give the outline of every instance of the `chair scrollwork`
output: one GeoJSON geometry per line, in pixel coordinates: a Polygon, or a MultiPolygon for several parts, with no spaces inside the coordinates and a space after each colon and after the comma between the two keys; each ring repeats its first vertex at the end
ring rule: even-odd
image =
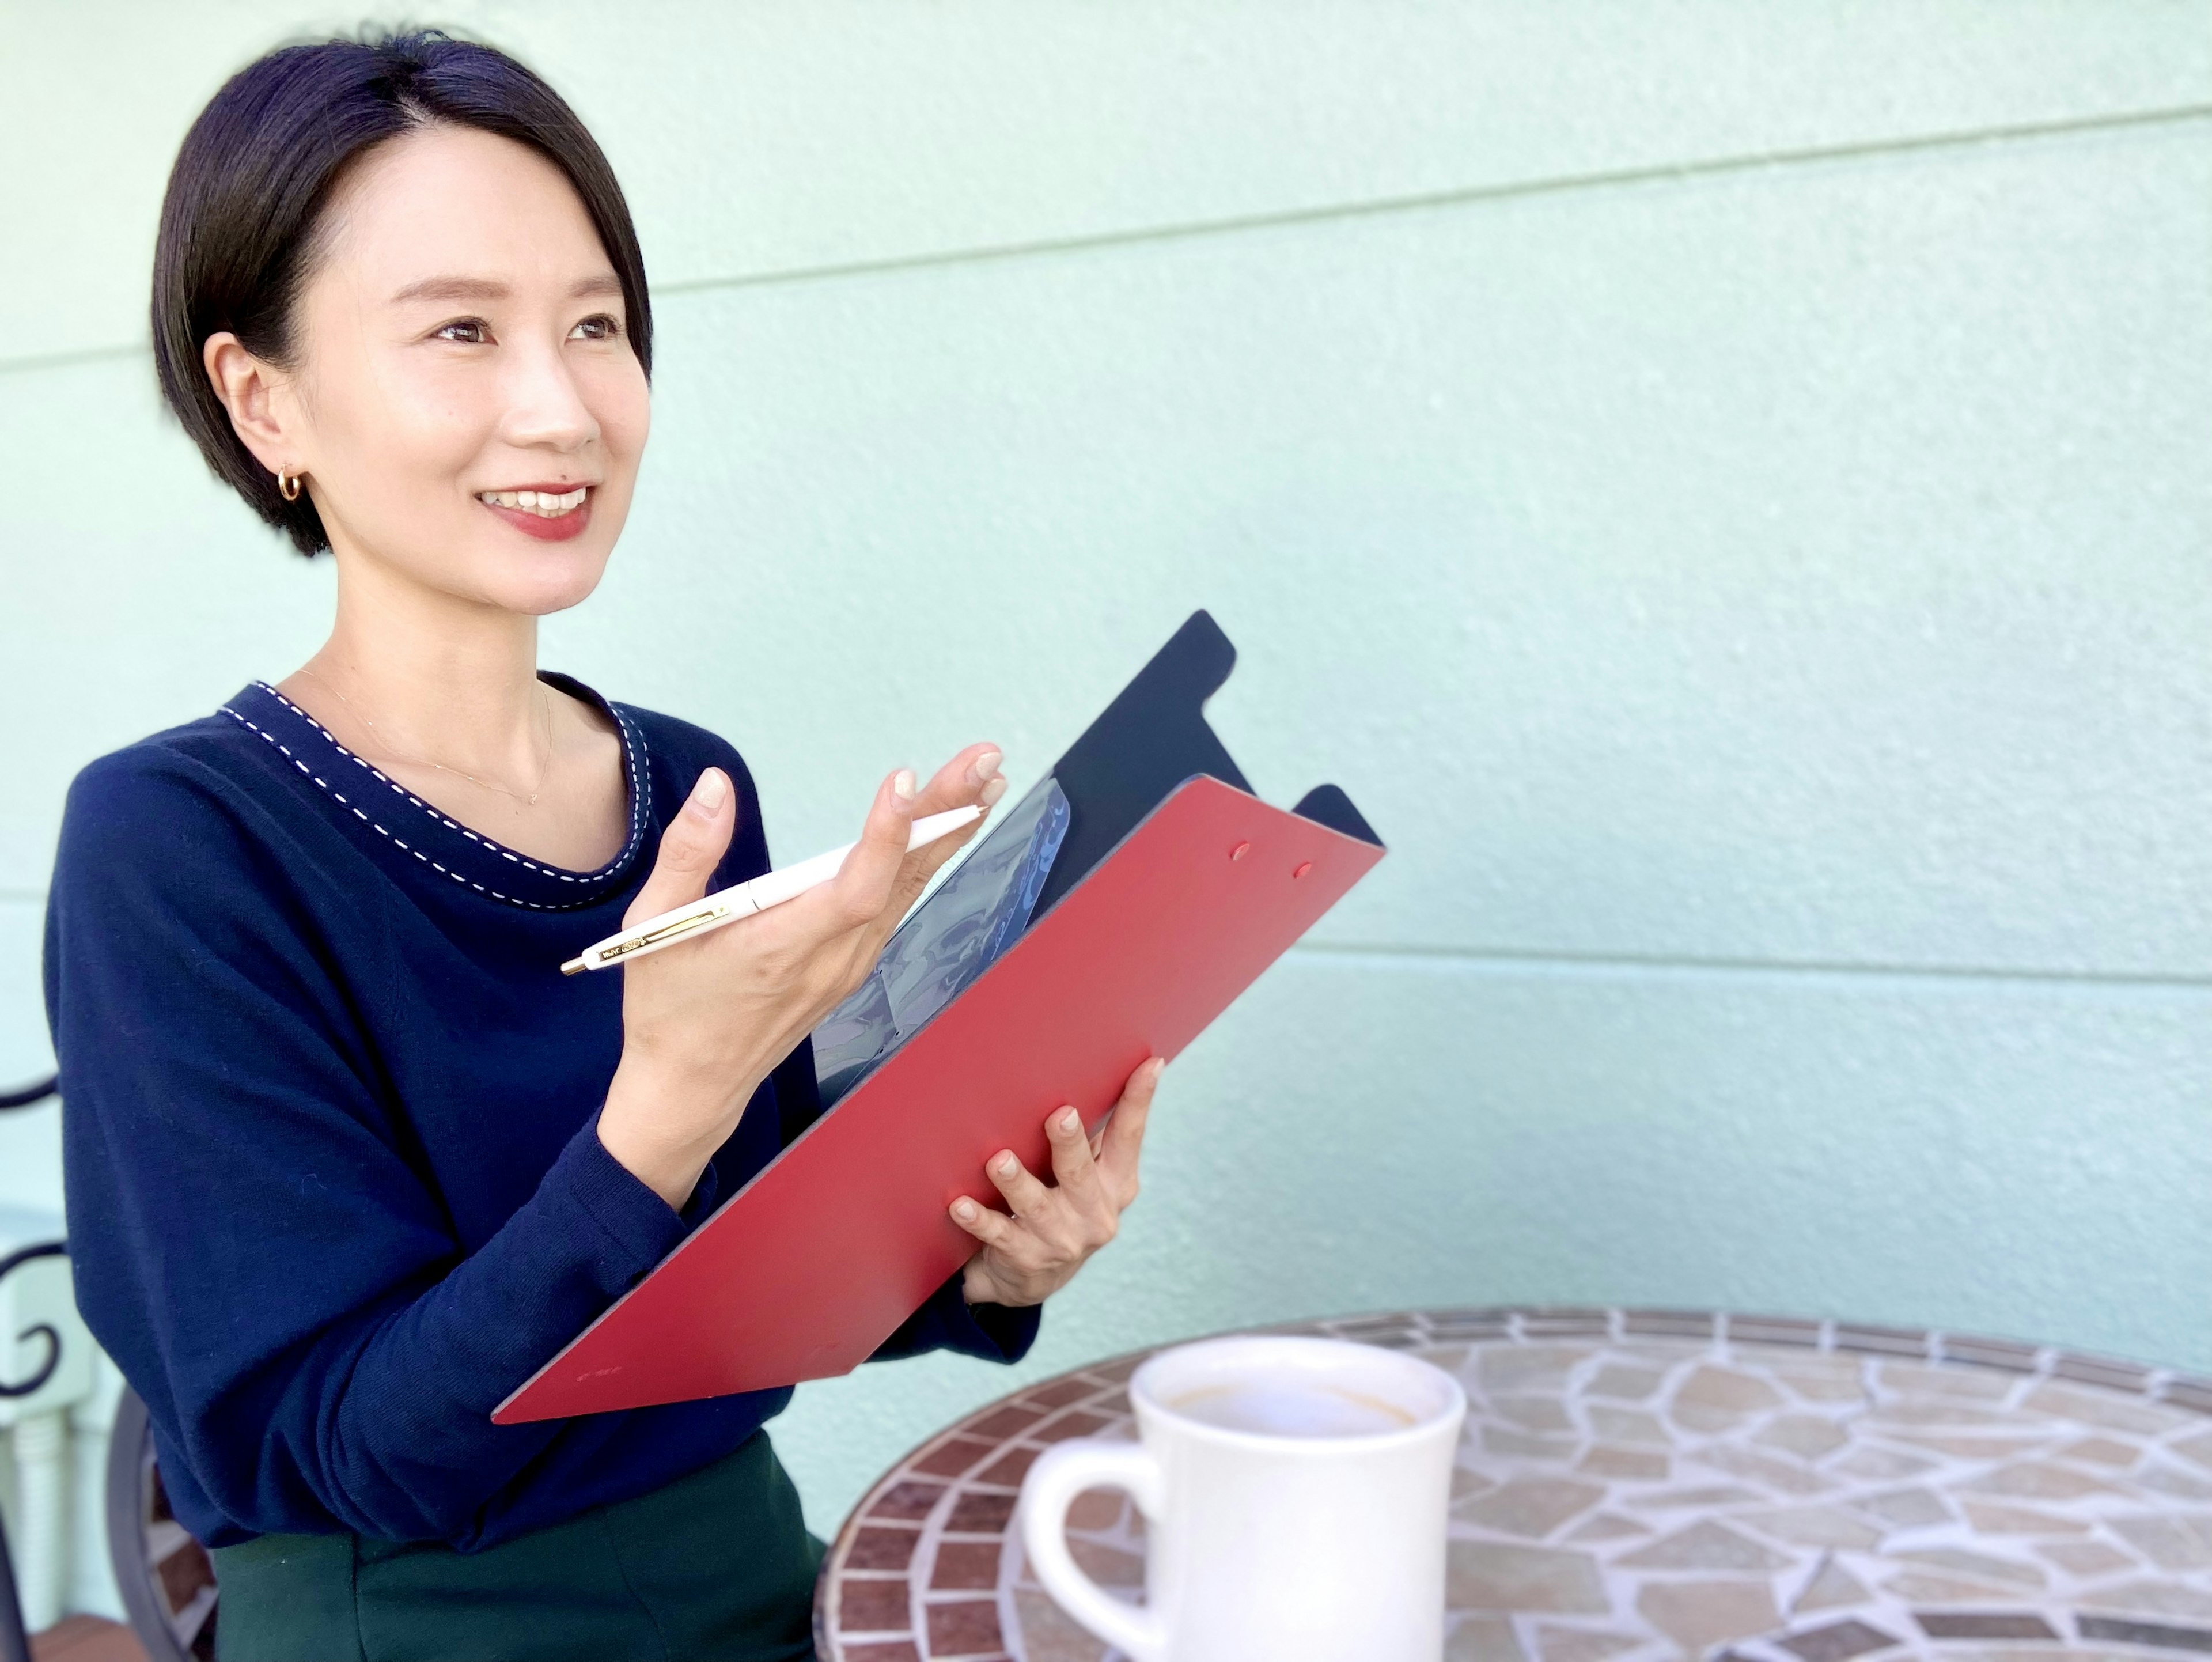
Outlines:
{"type": "MultiPolygon", "coordinates": [[[[16,1336],[20,1343],[43,1338],[46,1347],[45,1359],[27,1379],[18,1381],[0,1381],[0,1399],[16,1399],[34,1394],[52,1377],[61,1361],[62,1340],[56,1330],[47,1323],[37,1323],[16,1336]]],[[[27,1263],[46,1258],[66,1256],[66,1244],[59,1240],[26,1246],[0,1259],[0,1281],[27,1263]]]]}
{"type": "Polygon", "coordinates": [[[58,1093],[58,1076],[51,1076],[42,1081],[15,1090],[0,1093],[0,1111],[31,1106],[58,1093]]]}

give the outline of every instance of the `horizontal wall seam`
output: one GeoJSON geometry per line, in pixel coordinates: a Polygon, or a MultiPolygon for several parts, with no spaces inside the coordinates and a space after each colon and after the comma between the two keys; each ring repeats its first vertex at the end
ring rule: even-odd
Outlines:
{"type": "Polygon", "coordinates": [[[2014,966],[1891,963],[1470,947],[1308,940],[1291,948],[1295,955],[1412,964],[1451,964],[1504,973],[1554,972],[1566,976],[1583,972],[1655,977],[1682,976],[1799,980],[1828,979],[1858,983],[1930,986],[2004,985],[2105,993],[2143,991],[2212,994],[2212,974],[2044,970],[2014,966]]]}
{"type": "Polygon", "coordinates": [[[2212,119],[2212,103],[1757,153],[1512,181],[1121,230],[682,281],[655,287],[655,296],[785,285],[965,265],[980,265],[1131,246],[1176,242],[1279,228],[1448,210],[1492,202],[1679,182],[1847,161],[1890,157],[2182,125],[2212,119]]]}
{"type": "MultiPolygon", "coordinates": [[[[2212,119],[2212,103],[1776,150],[1526,180],[1112,231],[688,279],[653,286],[654,298],[828,281],[1204,239],[1267,230],[1433,211],[1493,202],[1679,182],[1861,159],[1875,159],[2189,124],[2212,119]]],[[[144,343],[0,358],[0,374],[72,367],[149,355],[144,343]]]]}
{"type": "MultiPolygon", "coordinates": [[[[1307,939],[1291,948],[1296,955],[1416,963],[1454,963],[1504,971],[1585,971],[1631,974],[1840,979],[1872,982],[1940,983],[2011,983],[2063,989],[2212,992],[2212,974],[2045,970],[2013,966],[1755,958],[1747,956],[1643,953],[1307,939]]],[[[0,905],[44,906],[44,891],[0,889],[0,905]]]]}
{"type": "Polygon", "coordinates": [[[0,358],[0,374],[58,369],[139,357],[150,357],[150,347],[143,343],[93,347],[42,355],[29,355],[10,358],[0,358]]]}

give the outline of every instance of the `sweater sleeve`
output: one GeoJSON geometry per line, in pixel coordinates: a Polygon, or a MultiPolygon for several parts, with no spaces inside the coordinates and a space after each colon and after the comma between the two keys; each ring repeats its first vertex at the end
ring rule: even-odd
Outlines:
{"type": "Polygon", "coordinates": [[[303,911],[285,900],[281,854],[258,846],[212,779],[196,779],[188,763],[127,763],[128,752],[88,769],[71,789],[47,921],[46,996],[63,1077],[67,1202],[78,1299],[88,1322],[224,1513],[251,1530],[319,1512],[344,1528],[388,1539],[459,1538],[487,1501],[559,1434],[560,1422],[499,1428],[487,1417],[497,1403],[668,1251],[684,1222],[602,1148],[592,1122],[577,1132],[526,1202],[480,1249],[464,1257],[349,1008],[363,990],[334,975],[303,911]]]}
{"type": "Polygon", "coordinates": [[[957,1272],[876,1351],[870,1361],[897,1360],[941,1348],[991,1361],[1012,1363],[1022,1361],[1034,1343],[1041,1327],[1042,1306],[969,1306],[961,1293],[962,1275],[957,1272]]]}

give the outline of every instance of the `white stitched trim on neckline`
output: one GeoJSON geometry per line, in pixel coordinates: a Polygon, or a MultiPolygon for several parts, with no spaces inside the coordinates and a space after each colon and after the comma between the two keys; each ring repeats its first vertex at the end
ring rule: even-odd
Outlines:
{"type": "MultiPolygon", "coordinates": [[[[617,720],[635,788],[631,794],[631,823],[629,837],[621,852],[595,873],[577,874],[538,864],[459,824],[348,749],[310,715],[264,680],[253,683],[311,726],[337,752],[440,824],[508,860],[538,873],[572,884],[592,882],[617,870],[635,851],[650,810],[650,777],[643,752],[649,754],[648,742],[611,703],[605,706],[617,720]]],[[[533,910],[563,910],[595,904],[597,897],[558,904],[533,902],[512,896],[465,877],[411,846],[371,818],[297,758],[285,744],[227,703],[220,709],[284,755],[299,771],[392,843],[457,882],[499,900],[533,910]]]]}

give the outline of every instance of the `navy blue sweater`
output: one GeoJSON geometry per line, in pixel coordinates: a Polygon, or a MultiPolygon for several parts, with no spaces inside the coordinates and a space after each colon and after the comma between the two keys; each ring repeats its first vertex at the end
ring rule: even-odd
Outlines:
{"type": "MultiPolygon", "coordinates": [[[[629,835],[611,863],[591,874],[547,868],[462,827],[355,756],[268,685],[249,686],[217,713],[101,758],[78,776],[67,802],[47,921],[45,989],[62,1076],[68,1221],[78,1300],[90,1328],[149,1405],[165,1481],[179,1521],[210,1545],[274,1531],[344,1531],[477,1549],[660,1485],[733,1451],[790,1399],[787,1389],[538,1424],[495,1428],[489,1413],[820,1111],[805,1044],[763,1084],[681,1216],[604,1151],[595,1117],[621,1050],[620,976],[561,977],[559,962],[612,930],[652,867],[662,827],[710,763],[736,782],[739,823],[718,886],[768,868],[757,794],[738,753],[708,732],[547,677],[618,722],[629,760],[629,835]]],[[[964,1306],[955,1278],[892,1338],[885,1355],[943,1347],[1012,1361],[1034,1340],[1037,1312],[964,1306]]]]}

